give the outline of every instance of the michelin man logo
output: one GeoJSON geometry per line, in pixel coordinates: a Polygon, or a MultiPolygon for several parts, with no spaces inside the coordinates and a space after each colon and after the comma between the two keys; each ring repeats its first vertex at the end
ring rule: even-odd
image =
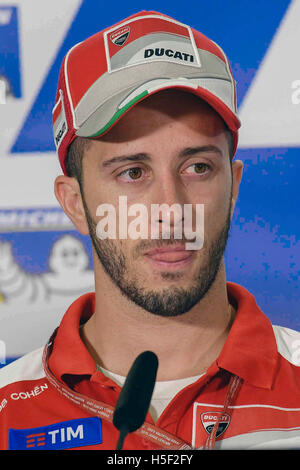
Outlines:
{"type": "Polygon", "coordinates": [[[88,255],[82,243],[76,237],[69,235],[64,235],[54,243],[51,250],[48,261],[50,270],[47,272],[39,275],[26,272],[19,266],[12,253],[12,246],[10,242],[4,242],[0,243],[0,291],[5,304],[12,304],[18,302],[24,302],[29,303],[54,300],[66,296],[77,296],[90,291],[94,291],[94,275],[93,271],[89,269],[89,260],[88,255]]]}

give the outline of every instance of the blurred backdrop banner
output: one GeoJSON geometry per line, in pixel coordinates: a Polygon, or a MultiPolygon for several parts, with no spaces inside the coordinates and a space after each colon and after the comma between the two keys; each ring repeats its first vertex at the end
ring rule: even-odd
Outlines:
{"type": "Polygon", "coordinates": [[[228,56],[237,87],[238,110],[242,125],[236,158],[244,161],[244,171],[225,255],[227,279],[245,286],[256,298],[258,304],[273,323],[300,330],[300,216],[300,158],[300,73],[298,48],[300,43],[300,0],[291,0],[242,2],[238,0],[150,1],[105,2],[101,0],[17,0],[13,2],[0,0],[0,289],[0,366],[44,344],[73,300],[83,293],[94,290],[93,266],[89,239],[80,235],[59,206],[53,192],[54,178],[61,173],[52,134],[52,115],[59,69],[64,56],[71,47],[89,36],[141,10],[152,10],[166,14],[201,31],[220,45],[228,56]]]}

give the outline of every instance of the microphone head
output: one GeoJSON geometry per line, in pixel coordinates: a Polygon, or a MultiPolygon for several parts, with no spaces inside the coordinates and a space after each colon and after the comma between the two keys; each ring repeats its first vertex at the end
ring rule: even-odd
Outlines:
{"type": "Polygon", "coordinates": [[[142,426],[145,420],[150,404],[155,383],[158,366],[158,359],[155,353],[151,351],[145,351],[136,358],[127,376],[116,405],[113,417],[113,425],[119,430],[126,428],[128,432],[134,432],[142,426]]]}

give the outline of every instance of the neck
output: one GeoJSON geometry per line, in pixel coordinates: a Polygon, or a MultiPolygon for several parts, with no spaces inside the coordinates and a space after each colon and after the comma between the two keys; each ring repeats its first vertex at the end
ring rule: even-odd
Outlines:
{"type": "Polygon", "coordinates": [[[96,281],[96,305],[95,312],[82,329],[82,338],[87,348],[94,359],[99,365],[112,372],[126,376],[135,358],[142,352],[146,350],[151,350],[157,354],[159,362],[157,381],[173,380],[196,375],[203,373],[219,355],[229,332],[235,313],[235,309],[229,302],[227,294],[224,263],[222,263],[215,281],[205,296],[188,312],[177,317],[162,317],[147,312],[126,299],[115,287],[110,291],[105,286],[107,280],[102,279],[100,284],[96,281]]]}

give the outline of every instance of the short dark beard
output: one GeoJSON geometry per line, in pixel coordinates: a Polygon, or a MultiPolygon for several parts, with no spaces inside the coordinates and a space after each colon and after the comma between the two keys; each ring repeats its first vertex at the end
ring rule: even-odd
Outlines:
{"type": "MultiPolygon", "coordinates": [[[[82,199],[91,239],[98,258],[109,277],[125,297],[147,311],[153,314],[165,317],[175,317],[184,314],[194,307],[207,293],[216,279],[226,247],[229,235],[231,218],[231,211],[232,191],[231,189],[230,201],[225,223],[215,239],[209,248],[208,257],[208,262],[200,268],[192,286],[188,289],[180,287],[172,286],[159,291],[149,290],[148,292],[144,287],[139,287],[137,278],[128,279],[128,269],[125,255],[121,248],[118,248],[114,242],[110,239],[100,240],[96,234],[96,223],[93,221],[89,211],[82,190],[82,199]]],[[[174,243],[174,239],[157,240],[155,246],[161,246],[174,243]]],[[[164,279],[174,279],[181,276],[177,273],[161,273],[164,279]]]]}

